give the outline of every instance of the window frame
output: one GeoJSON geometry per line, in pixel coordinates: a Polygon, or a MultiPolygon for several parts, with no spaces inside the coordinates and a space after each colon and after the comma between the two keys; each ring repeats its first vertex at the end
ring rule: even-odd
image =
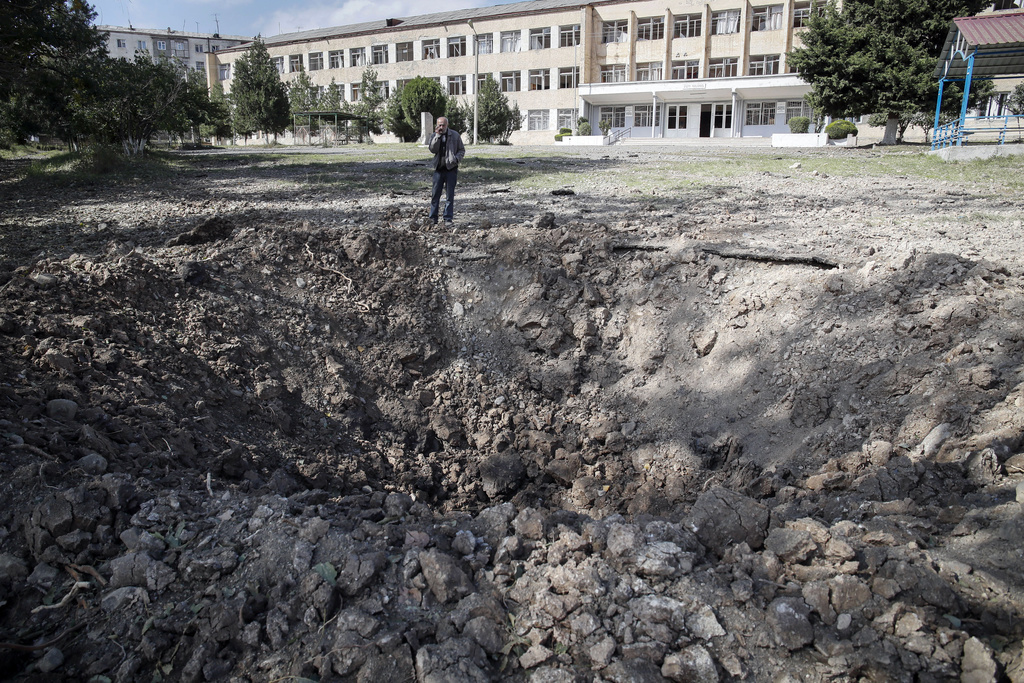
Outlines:
{"type": "Polygon", "coordinates": [[[349,48],[349,67],[365,67],[367,63],[366,58],[366,52],[365,47],[349,48]]]}
{"type": "Polygon", "coordinates": [[[156,41],[157,50],[162,51],[166,51],[167,49],[166,45],[167,45],[166,41],[156,41]]]}
{"type": "Polygon", "coordinates": [[[688,126],[688,104],[670,104],[667,108],[667,115],[666,130],[687,130],[688,126]]]}
{"type": "Polygon", "coordinates": [[[558,72],[558,89],[571,89],[579,87],[579,73],[580,69],[577,65],[576,67],[559,67],[558,72]]]}
{"type": "Polygon", "coordinates": [[[575,129],[578,116],[578,108],[558,108],[556,116],[556,125],[558,130],[564,128],[575,129]]]}
{"type": "Polygon", "coordinates": [[[661,124],[660,118],[661,110],[661,106],[656,106],[652,104],[646,104],[642,105],[634,105],[633,109],[634,113],[633,123],[633,127],[648,128],[658,128],[661,124]],[[638,120],[638,116],[641,112],[644,118],[642,122],[638,120]]]}
{"type": "Polygon", "coordinates": [[[738,74],[738,57],[722,57],[720,58],[713,58],[708,60],[708,73],[707,78],[723,78],[736,77],[738,74]],[[715,71],[720,71],[720,75],[715,75],[715,71]]]}
{"type": "Polygon", "coordinates": [[[339,50],[328,51],[328,68],[333,69],[343,68],[344,64],[344,49],[339,50]]]}
{"type": "Polygon", "coordinates": [[[673,33],[673,38],[690,38],[702,36],[703,14],[688,14],[678,16],[674,18],[673,33]]]}
{"type": "Polygon", "coordinates": [[[499,83],[499,90],[504,93],[507,92],[521,92],[521,76],[522,72],[518,70],[500,72],[499,83]]]}
{"type": "Polygon", "coordinates": [[[271,58],[272,63],[275,67],[280,75],[283,75],[285,72],[285,56],[276,56],[271,58]]]}
{"type": "Polygon", "coordinates": [[[536,131],[551,130],[550,125],[550,109],[537,109],[535,110],[528,110],[527,115],[527,130],[536,131]]]}
{"type": "Polygon", "coordinates": [[[673,61],[672,64],[671,80],[694,80],[700,78],[700,59],[689,60],[673,61]]]}
{"type": "Polygon", "coordinates": [[[659,81],[664,80],[664,62],[644,62],[636,64],[636,81],[643,82],[659,81]],[[643,72],[644,77],[640,77],[643,72]]]}
{"type": "Polygon", "coordinates": [[[500,32],[500,53],[512,53],[521,51],[521,46],[522,30],[511,30],[500,32]]]}
{"type": "Polygon", "coordinates": [[[127,39],[123,39],[119,38],[117,39],[116,40],[116,47],[119,48],[127,49],[127,39]]]}
{"type": "Polygon", "coordinates": [[[449,75],[446,80],[447,94],[450,96],[458,96],[468,94],[467,75],[449,75]],[[454,90],[452,86],[458,86],[454,88],[454,90]]]}
{"type": "Polygon", "coordinates": [[[372,65],[389,64],[389,48],[388,44],[371,45],[371,61],[372,65]]]}
{"type": "Polygon", "coordinates": [[[539,69],[530,69],[528,72],[528,91],[543,90],[551,90],[551,72],[550,68],[541,68],[539,69]]]}
{"type": "Polygon", "coordinates": [[[396,43],[396,63],[401,62],[414,61],[414,43],[411,41],[396,43]]]}
{"type": "Polygon", "coordinates": [[[726,10],[720,10],[712,13],[710,28],[710,32],[712,36],[723,35],[732,35],[740,32],[740,27],[741,9],[728,9],[726,10]]]}
{"type": "Polygon", "coordinates": [[[475,40],[476,55],[489,54],[493,54],[493,33],[484,33],[476,35],[475,40]]]}
{"type": "Polygon", "coordinates": [[[600,67],[600,83],[613,83],[628,82],[628,65],[624,64],[607,64],[600,67]]]}
{"type": "Polygon", "coordinates": [[[628,20],[602,21],[601,44],[624,43],[629,42],[629,35],[628,20]]]}
{"type": "Polygon", "coordinates": [[[580,45],[581,34],[580,24],[568,25],[559,26],[559,47],[575,47],[580,45]]]}
{"type": "Polygon", "coordinates": [[[745,126],[774,126],[776,123],[777,111],[777,102],[773,101],[759,101],[753,102],[749,101],[745,103],[745,126]]]}
{"type": "Polygon", "coordinates": [[[295,73],[303,70],[303,56],[300,54],[295,54],[291,55],[288,55],[288,63],[289,73],[295,73]]]}
{"type": "Polygon", "coordinates": [[[323,57],[323,51],[311,52],[307,54],[309,72],[310,71],[322,70],[324,62],[323,57]]]}
{"type": "Polygon", "coordinates": [[[663,40],[665,35],[665,21],[664,16],[655,16],[653,17],[645,17],[637,20],[637,41],[644,41],[663,40]]]}
{"type": "Polygon", "coordinates": [[[604,105],[599,108],[599,122],[608,120],[610,124],[610,128],[625,128],[625,115],[626,107],[623,105],[604,105]]]}
{"type": "Polygon", "coordinates": [[[441,59],[440,38],[422,39],[421,46],[421,60],[426,61],[428,60],[441,59]]]}
{"type": "Polygon", "coordinates": [[[765,55],[753,55],[749,57],[747,75],[752,76],[757,76],[776,75],[780,73],[781,55],[777,54],[769,54],[765,55]]]}
{"type": "Polygon", "coordinates": [[[218,70],[218,78],[220,81],[231,80],[231,66],[233,66],[229,63],[227,64],[220,64],[218,70]]]}
{"type": "Polygon", "coordinates": [[[466,38],[465,36],[450,36],[447,40],[447,55],[449,58],[465,56],[468,55],[467,49],[466,38]]]}
{"type": "Polygon", "coordinates": [[[547,27],[533,28],[529,30],[528,38],[529,42],[529,50],[551,49],[551,26],[547,27]]]}
{"type": "Polygon", "coordinates": [[[783,26],[782,22],[783,18],[784,6],[781,4],[754,6],[751,12],[752,19],[751,28],[751,32],[760,32],[781,30],[783,26]]]}

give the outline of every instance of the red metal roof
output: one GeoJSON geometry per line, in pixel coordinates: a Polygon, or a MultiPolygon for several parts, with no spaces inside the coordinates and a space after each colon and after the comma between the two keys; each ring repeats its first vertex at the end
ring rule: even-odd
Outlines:
{"type": "Polygon", "coordinates": [[[968,43],[973,46],[979,46],[998,45],[1010,43],[1024,43],[1024,11],[1002,13],[978,16],[955,18],[954,23],[968,43]]]}

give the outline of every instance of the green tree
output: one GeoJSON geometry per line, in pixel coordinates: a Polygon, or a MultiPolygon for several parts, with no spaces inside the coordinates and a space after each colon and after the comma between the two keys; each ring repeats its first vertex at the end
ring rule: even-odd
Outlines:
{"type": "Polygon", "coordinates": [[[200,127],[201,134],[206,137],[217,138],[225,138],[231,136],[231,111],[229,101],[224,92],[223,87],[220,82],[215,82],[210,90],[209,97],[210,108],[206,119],[200,127]]]}
{"type": "Polygon", "coordinates": [[[909,119],[919,112],[934,111],[938,83],[932,74],[952,20],[956,16],[972,15],[989,3],[985,0],[844,0],[841,10],[833,0],[819,14],[812,14],[807,31],[801,35],[805,47],[794,49],[788,61],[813,88],[807,100],[818,113],[836,117],[858,116],[875,113],[885,114],[887,123],[883,144],[895,144],[901,118],[909,119]]]}
{"type": "Polygon", "coordinates": [[[87,113],[98,86],[96,79],[98,68],[105,58],[104,36],[90,25],[96,14],[83,0],[20,0],[0,3],[0,141],[23,140],[29,134],[50,134],[62,138],[73,149],[90,129],[87,113]]]}
{"type": "Polygon", "coordinates": [[[472,141],[473,115],[473,108],[471,103],[463,101],[456,97],[449,97],[446,107],[444,115],[448,120],[450,128],[461,133],[464,142],[468,144],[472,141]]]}
{"type": "Polygon", "coordinates": [[[107,59],[100,74],[102,86],[100,96],[94,105],[93,120],[98,129],[111,140],[120,144],[126,155],[132,156],[144,153],[146,145],[157,130],[178,131],[193,117],[197,116],[189,100],[189,80],[184,68],[167,60],[153,61],[147,53],[137,53],[134,60],[107,59]]]}
{"type": "Polygon", "coordinates": [[[359,99],[352,110],[354,114],[364,117],[367,129],[374,134],[379,134],[383,133],[385,99],[382,93],[384,85],[378,79],[377,72],[368,66],[363,72],[359,88],[359,99]]]}
{"type": "Polygon", "coordinates": [[[231,95],[233,107],[233,127],[236,133],[247,136],[257,131],[262,131],[267,142],[271,133],[275,135],[284,131],[290,123],[290,114],[288,94],[262,40],[258,38],[235,63],[231,95]]]}
{"type": "Polygon", "coordinates": [[[333,78],[330,83],[325,89],[320,103],[322,111],[342,111],[344,103],[342,91],[340,87],[333,78]]]}
{"type": "Polygon", "coordinates": [[[300,70],[299,76],[286,85],[290,112],[293,116],[300,111],[317,111],[319,107],[320,97],[318,89],[312,82],[306,70],[300,70]]]}
{"type": "Polygon", "coordinates": [[[1017,85],[1010,95],[1007,101],[1007,107],[1012,114],[1024,115],[1024,83],[1022,83],[1017,85]]]}
{"type": "Polygon", "coordinates": [[[495,80],[489,73],[481,84],[478,99],[479,112],[478,117],[478,134],[481,139],[502,143],[507,142],[511,133],[521,128],[521,116],[518,105],[509,106],[506,96],[501,92],[495,80]]]}
{"type": "Polygon", "coordinates": [[[387,100],[384,105],[383,122],[385,129],[391,132],[404,142],[411,142],[416,140],[418,136],[418,126],[414,127],[406,121],[402,105],[402,97],[404,90],[404,86],[400,86],[387,100]]]}
{"type": "Polygon", "coordinates": [[[402,90],[401,101],[401,107],[406,124],[414,130],[417,138],[422,134],[421,128],[420,113],[429,112],[435,119],[443,115],[447,104],[447,97],[438,82],[432,79],[420,76],[413,79],[406,84],[402,90]]]}

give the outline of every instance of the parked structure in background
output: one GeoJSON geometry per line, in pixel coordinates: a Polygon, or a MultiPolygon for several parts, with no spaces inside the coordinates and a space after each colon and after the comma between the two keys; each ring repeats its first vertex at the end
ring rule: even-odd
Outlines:
{"type": "MultiPolygon", "coordinates": [[[[760,3],[743,0],[668,0],[614,0],[585,3],[578,0],[533,0],[525,2],[444,12],[266,37],[266,45],[284,79],[293,78],[303,69],[320,88],[334,80],[343,87],[345,101],[357,101],[363,69],[373,67],[389,93],[417,75],[436,79],[449,95],[464,96],[470,101],[483,77],[489,73],[524,116],[523,129],[512,135],[512,143],[550,143],[561,127],[576,129],[579,116],[587,118],[595,131],[606,120],[613,135],[637,138],[764,137],[787,131],[789,118],[811,115],[803,97],[810,89],[785,63],[812,11],[812,0],[784,0],[760,3]]],[[[232,63],[244,53],[244,45],[218,51],[214,56],[218,78],[230,92],[232,63]]]]}
{"type": "Polygon", "coordinates": [[[155,59],[163,57],[177,60],[193,70],[199,71],[205,74],[209,83],[213,82],[217,75],[216,67],[211,68],[212,61],[207,58],[221,50],[252,42],[252,37],[179,31],[169,29],[161,30],[99,25],[96,29],[107,34],[107,52],[111,57],[133,59],[137,52],[145,52],[155,59]]]}

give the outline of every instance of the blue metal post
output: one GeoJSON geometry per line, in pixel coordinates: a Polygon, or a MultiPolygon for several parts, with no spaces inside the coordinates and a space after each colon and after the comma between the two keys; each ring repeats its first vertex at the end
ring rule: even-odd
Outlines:
{"type": "Polygon", "coordinates": [[[944,88],[946,80],[945,78],[939,80],[938,96],[935,114],[934,124],[933,128],[937,130],[940,124],[940,115],[943,98],[944,88]]]}
{"type": "MultiPolygon", "coordinates": [[[[964,85],[963,99],[961,109],[959,121],[959,126],[961,130],[963,129],[968,106],[969,95],[972,81],[975,54],[978,48],[974,49],[968,58],[968,62],[964,85]]],[[[957,146],[962,146],[962,138],[959,134],[957,137],[957,146]]]]}

